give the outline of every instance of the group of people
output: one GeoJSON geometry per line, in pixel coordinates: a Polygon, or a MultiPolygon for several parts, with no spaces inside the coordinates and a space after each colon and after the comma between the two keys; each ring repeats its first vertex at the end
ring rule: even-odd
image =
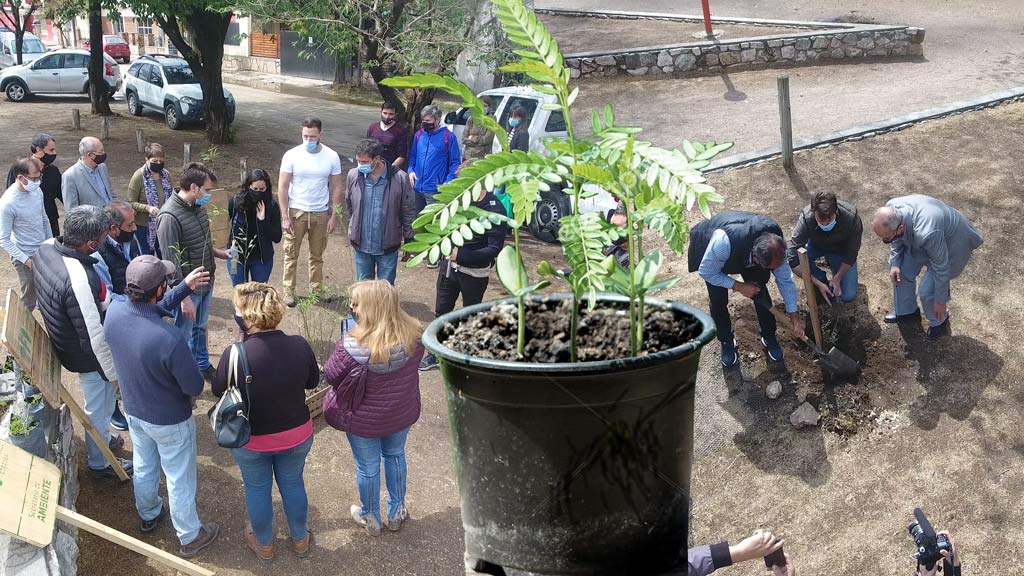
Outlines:
{"type": "MultiPolygon", "coordinates": [[[[781,362],[785,356],[777,335],[777,325],[767,285],[773,276],[790,320],[792,333],[800,339],[805,329],[797,305],[798,290],[792,276],[803,274],[797,250],[806,248],[813,283],[827,302],[847,303],[855,300],[863,225],[855,205],[839,200],[831,191],[819,191],[798,217],[787,245],[780,226],[769,216],[749,212],[727,211],[700,222],[691,229],[688,250],[688,267],[705,281],[721,350],[721,362],[724,367],[738,366],[740,358],[728,306],[730,290],[753,300],[759,326],[760,342],[771,362],[781,362]],[[823,259],[832,273],[831,279],[816,263],[823,259]]],[[[973,251],[983,243],[982,236],[962,213],[939,200],[922,194],[893,198],[875,212],[871,225],[873,231],[890,249],[888,264],[894,294],[893,311],[884,316],[885,323],[903,323],[920,328],[921,314],[927,319],[926,339],[934,340],[950,334],[950,281],[962,273],[973,251]]]]}

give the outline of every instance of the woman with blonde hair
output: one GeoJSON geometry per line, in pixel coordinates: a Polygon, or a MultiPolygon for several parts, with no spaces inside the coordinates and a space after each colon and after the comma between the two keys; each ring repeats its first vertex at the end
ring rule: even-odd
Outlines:
{"type": "MultiPolygon", "coordinates": [[[[240,469],[244,485],[249,524],[244,535],[245,544],[262,560],[274,558],[273,533],[272,485],[276,479],[289,529],[292,549],[298,557],[307,557],[311,535],[307,527],[308,503],[303,476],[305,462],[313,441],[313,427],[305,400],[305,390],[317,388],[320,380],[320,372],[313,350],[303,337],[286,334],[276,328],[284,316],[285,305],[279,291],[265,283],[249,282],[235,286],[233,297],[235,312],[234,318],[240,329],[248,370],[237,360],[238,387],[248,407],[251,437],[245,447],[232,449],[232,454],[240,469]],[[252,375],[251,383],[245,384],[244,373],[252,375]]],[[[231,346],[222,355],[212,386],[213,393],[220,397],[227,388],[231,354],[231,346]]]]}
{"type": "Polygon", "coordinates": [[[425,351],[420,341],[422,330],[420,323],[401,309],[398,290],[385,280],[356,282],[350,289],[351,307],[357,326],[343,336],[324,368],[324,378],[332,387],[323,402],[325,420],[334,428],[346,432],[353,454],[357,471],[357,486],[361,503],[350,507],[353,520],[371,535],[379,535],[382,525],[380,510],[380,468],[383,459],[387,491],[387,527],[396,532],[409,517],[405,504],[407,472],[405,449],[406,438],[410,428],[418,419],[421,407],[419,388],[418,365],[425,351]]]}

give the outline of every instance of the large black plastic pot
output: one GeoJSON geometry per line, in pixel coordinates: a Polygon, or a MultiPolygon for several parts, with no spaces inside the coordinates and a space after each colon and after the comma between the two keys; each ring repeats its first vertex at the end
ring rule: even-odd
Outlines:
{"type": "MultiPolygon", "coordinates": [[[[446,386],[455,470],[459,485],[468,570],[488,563],[502,568],[506,574],[659,574],[675,568],[687,543],[690,477],[693,447],[694,389],[701,348],[715,336],[713,321],[705,313],[681,303],[648,298],[647,308],[666,307],[696,318],[702,326],[699,337],[686,344],[646,356],[610,361],[548,364],[499,361],[459,354],[437,341],[439,331],[447,323],[456,324],[497,304],[488,302],[443,315],[429,325],[423,337],[425,347],[439,358],[446,386]]],[[[606,296],[603,301],[626,301],[622,297],[606,296]]],[[[570,295],[554,295],[546,299],[567,299],[570,295]]]]}

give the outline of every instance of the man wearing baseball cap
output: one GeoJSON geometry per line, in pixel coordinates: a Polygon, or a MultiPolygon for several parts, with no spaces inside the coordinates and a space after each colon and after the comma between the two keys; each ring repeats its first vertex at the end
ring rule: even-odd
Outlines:
{"type": "Polygon", "coordinates": [[[104,330],[120,379],[122,398],[134,450],[133,463],[135,471],[133,479],[136,507],[140,517],[140,530],[145,533],[152,532],[169,513],[181,545],[179,554],[189,559],[210,545],[218,537],[219,527],[214,523],[201,524],[196,506],[197,474],[196,426],[192,411],[193,398],[203,391],[204,379],[181,332],[165,321],[194,290],[208,286],[211,277],[202,267],[196,268],[180,283],[168,291],[168,286],[177,269],[174,263],[144,254],[132,260],[125,271],[127,301],[114,301],[108,310],[104,330]],[[170,510],[159,496],[160,470],[165,474],[170,510]]]}

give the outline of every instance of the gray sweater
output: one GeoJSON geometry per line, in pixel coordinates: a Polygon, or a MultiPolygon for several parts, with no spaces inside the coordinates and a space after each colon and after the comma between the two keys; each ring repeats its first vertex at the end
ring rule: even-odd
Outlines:
{"type": "Polygon", "coordinates": [[[41,191],[31,193],[20,190],[16,182],[0,196],[0,244],[10,255],[13,259],[23,263],[34,255],[40,245],[52,236],[51,229],[43,205],[43,195],[41,191]]]}

